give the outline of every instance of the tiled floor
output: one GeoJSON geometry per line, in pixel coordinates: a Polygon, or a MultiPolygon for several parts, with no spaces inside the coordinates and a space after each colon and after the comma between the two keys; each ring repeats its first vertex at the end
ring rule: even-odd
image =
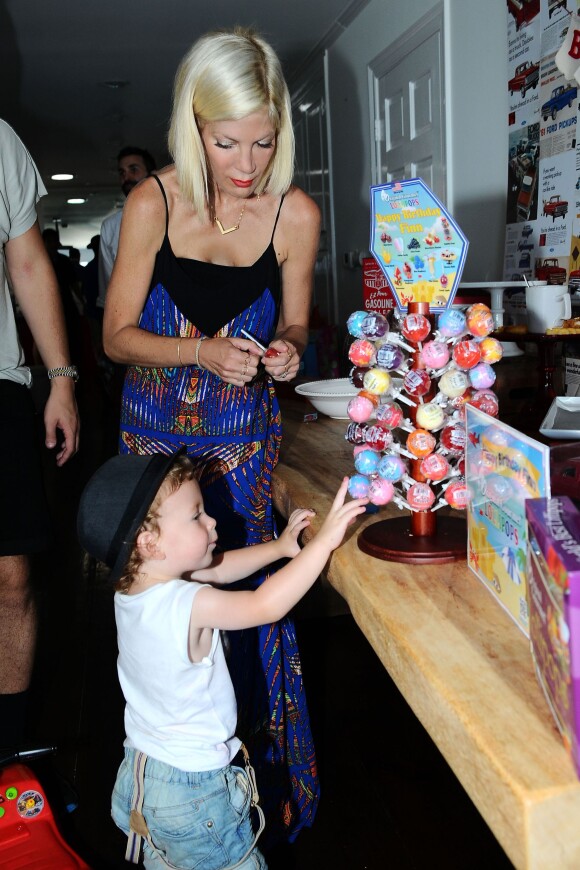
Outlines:
{"type": "MultiPolygon", "coordinates": [[[[320,808],[313,828],[301,834],[296,843],[269,859],[272,870],[333,868],[337,870],[404,870],[445,867],[451,870],[501,870],[512,866],[439,753],[398,692],[350,615],[324,616],[315,602],[308,612],[316,615],[297,619],[303,667],[317,749],[322,788],[320,808]]],[[[70,467],[58,471],[48,468],[47,475],[60,541],[38,570],[41,625],[34,687],[36,710],[32,731],[35,740],[58,745],[58,753],[38,770],[51,782],[56,773],[66,778],[78,792],[79,807],[65,819],[67,835],[94,870],[121,870],[124,866],[124,840],[109,818],[110,793],[122,751],[123,707],[115,669],[116,647],[111,592],[101,576],[92,577],[74,539],[74,518],[81,485],[101,458],[98,406],[91,405],[85,412],[83,450],[70,467]]]]}

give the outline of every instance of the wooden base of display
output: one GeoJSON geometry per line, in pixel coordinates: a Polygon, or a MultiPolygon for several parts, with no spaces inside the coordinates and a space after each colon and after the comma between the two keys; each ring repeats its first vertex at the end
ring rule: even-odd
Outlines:
{"type": "Polygon", "coordinates": [[[467,558],[467,529],[465,520],[444,516],[437,517],[436,535],[418,535],[413,533],[409,516],[383,520],[368,526],[358,535],[358,547],[367,554],[386,561],[414,564],[439,564],[460,561],[467,558]]]}

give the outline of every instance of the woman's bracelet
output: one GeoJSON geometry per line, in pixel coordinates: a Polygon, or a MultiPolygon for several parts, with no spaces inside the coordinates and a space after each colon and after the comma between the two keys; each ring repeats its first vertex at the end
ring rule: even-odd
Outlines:
{"type": "Polygon", "coordinates": [[[200,336],[197,341],[195,351],[195,364],[198,368],[202,368],[199,358],[199,352],[201,344],[206,338],[206,336],[200,336]]]}
{"type": "Polygon", "coordinates": [[[182,338],[180,335],[177,345],[177,354],[179,367],[183,365],[182,362],[180,354],[180,347],[182,338]]]}

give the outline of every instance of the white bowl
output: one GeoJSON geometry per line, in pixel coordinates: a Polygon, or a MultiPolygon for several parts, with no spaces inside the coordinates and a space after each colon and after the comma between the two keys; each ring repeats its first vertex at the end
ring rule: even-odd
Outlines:
{"type": "Polygon", "coordinates": [[[349,401],[360,392],[351,382],[349,378],[338,378],[306,383],[298,385],[295,389],[296,393],[307,398],[312,404],[316,410],[334,419],[348,420],[347,408],[349,401]]]}

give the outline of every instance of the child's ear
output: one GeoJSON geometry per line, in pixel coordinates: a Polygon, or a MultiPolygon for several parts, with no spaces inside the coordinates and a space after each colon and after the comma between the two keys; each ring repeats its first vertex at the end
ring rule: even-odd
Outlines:
{"type": "Polygon", "coordinates": [[[154,532],[147,530],[143,530],[138,536],[136,542],[137,549],[138,549],[143,560],[158,559],[164,559],[165,555],[158,546],[158,537],[154,532]]]}

